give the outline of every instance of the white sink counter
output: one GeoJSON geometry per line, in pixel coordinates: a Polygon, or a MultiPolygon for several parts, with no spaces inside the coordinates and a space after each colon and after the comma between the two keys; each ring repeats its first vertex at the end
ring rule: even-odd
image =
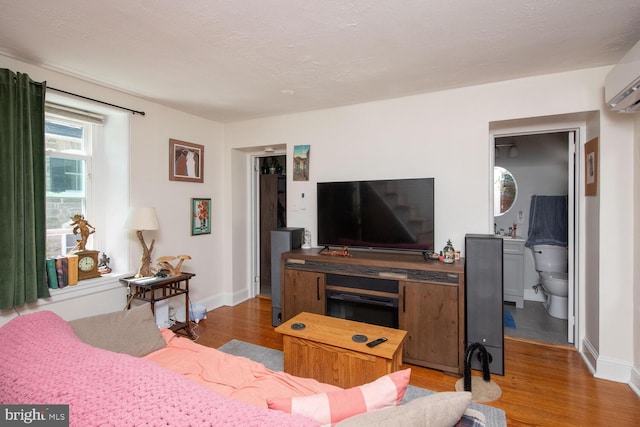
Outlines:
{"type": "Polygon", "coordinates": [[[517,236],[514,238],[510,236],[499,236],[501,237],[505,240],[516,241],[520,241],[525,242],[523,241],[527,240],[520,236],[517,236]]]}

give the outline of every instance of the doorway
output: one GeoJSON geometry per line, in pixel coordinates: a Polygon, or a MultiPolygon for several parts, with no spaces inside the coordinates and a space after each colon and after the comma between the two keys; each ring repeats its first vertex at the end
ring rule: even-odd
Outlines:
{"type": "Polygon", "coordinates": [[[257,286],[257,295],[271,298],[271,230],[282,227],[286,227],[287,222],[286,213],[286,190],[287,186],[286,169],[286,154],[270,153],[263,155],[255,156],[253,170],[255,175],[253,197],[255,207],[253,233],[254,260],[253,265],[255,282],[257,286]]]}
{"type": "MultiPolygon", "coordinates": [[[[516,234],[516,239],[505,240],[505,248],[513,248],[520,242],[521,254],[505,254],[505,309],[513,318],[513,322],[505,323],[505,336],[513,336],[548,343],[571,346],[575,341],[576,273],[575,264],[577,215],[577,169],[575,144],[579,134],[579,128],[553,129],[495,133],[492,137],[494,152],[492,169],[502,168],[510,173],[516,193],[511,195],[510,208],[494,214],[494,231],[498,234],[516,234]],[[565,237],[568,254],[567,272],[568,278],[568,295],[566,301],[566,317],[548,314],[548,296],[541,290],[539,274],[536,270],[531,244],[533,239],[529,232],[530,211],[533,201],[540,196],[561,198],[566,197],[566,233],[565,237]],[[507,258],[520,256],[517,273],[522,279],[519,302],[514,304],[507,298],[506,288],[513,289],[512,283],[514,271],[512,267],[507,276],[507,258]],[[507,230],[516,230],[511,233],[507,230]]],[[[497,196],[493,195],[494,205],[504,207],[500,200],[496,200],[497,196]]]]}

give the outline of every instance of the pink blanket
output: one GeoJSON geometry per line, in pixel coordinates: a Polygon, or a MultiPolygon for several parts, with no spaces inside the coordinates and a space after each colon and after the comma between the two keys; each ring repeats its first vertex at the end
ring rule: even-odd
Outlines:
{"type": "Polygon", "coordinates": [[[70,426],[160,426],[269,426],[304,426],[318,425],[310,419],[261,408],[228,398],[146,360],[103,350],[85,344],[78,339],[67,322],[51,312],[44,311],[20,316],[0,328],[0,404],[70,404],[70,426]]]}
{"type": "Polygon", "coordinates": [[[179,337],[169,330],[162,330],[167,346],[148,355],[145,358],[195,381],[221,394],[261,407],[267,408],[267,398],[280,398],[298,396],[304,396],[342,389],[335,386],[319,382],[314,379],[296,377],[283,372],[278,372],[267,369],[264,365],[246,358],[230,355],[215,349],[198,344],[186,338],[179,337]]]}

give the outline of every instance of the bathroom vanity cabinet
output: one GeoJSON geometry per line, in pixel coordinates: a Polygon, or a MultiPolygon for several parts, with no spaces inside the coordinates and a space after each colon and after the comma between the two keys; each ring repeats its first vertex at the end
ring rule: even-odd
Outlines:
{"type": "Polygon", "coordinates": [[[503,295],[504,301],[510,302],[514,302],[517,308],[523,308],[524,304],[524,245],[525,241],[522,239],[503,239],[503,274],[504,286],[503,295]]]}
{"type": "Polygon", "coordinates": [[[375,320],[389,319],[390,325],[382,325],[407,331],[402,360],[410,363],[456,374],[463,372],[465,326],[464,315],[464,258],[452,264],[424,260],[421,254],[399,253],[381,253],[370,251],[353,251],[349,257],[325,255],[316,248],[293,250],[282,254],[282,321],[287,321],[302,311],[372,323],[372,315],[375,320]],[[341,294],[343,299],[339,307],[348,307],[341,310],[332,309],[335,294],[341,294]],[[387,301],[384,305],[373,306],[374,301],[387,301]]]}

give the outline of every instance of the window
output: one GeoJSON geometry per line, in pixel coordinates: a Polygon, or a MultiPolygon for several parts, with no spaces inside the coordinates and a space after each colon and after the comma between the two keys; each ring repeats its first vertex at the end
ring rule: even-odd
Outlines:
{"type": "MultiPolygon", "coordinates": [[[[76,246],[77,238],[71,226],[71,216],[82,213],[95,229],[88,241],[87,248],[99,251],[101,255],[109,258],[113,276],[130,272],[129,248],[130,236],[124,225],[129,205],[129,146],[130,120],[129,113],[113,108],[47,92],[47,101],[45,113],[46,173],[46,198],[47,258],[66,254],[76,246]]],[[[100,287],[100,279],[87,280],[100,287]]]]}
{"type": "Polygon", "coordinates": [[[47,239],[47,258],[65,254],[75,246],[76,238],[70,225],[72,215],[81,214],[88,218],[92,212],[88,211],[91,186],[90,182],[92,161],[92,137],[96,130],[97,125],[59,115],[45,114],[46,168],[46,217],[47,239]]]}

